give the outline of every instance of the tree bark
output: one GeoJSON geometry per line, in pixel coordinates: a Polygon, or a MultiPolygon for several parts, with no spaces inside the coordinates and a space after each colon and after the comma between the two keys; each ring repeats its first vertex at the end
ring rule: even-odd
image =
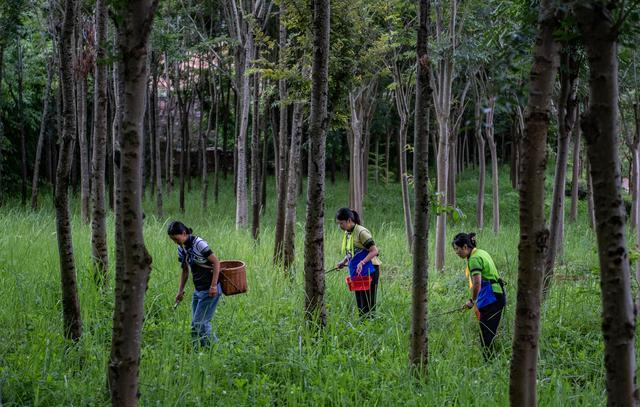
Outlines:
{"type": "MultiPolygon", "coordinates": [[[[155,165],[155,175],[156,179],[155,183],[156,187],[156,213],[159,218],[163,218],[162,166],[161,157],[160,140],[158,130],[158,82],[157,67],[154,62],[152,83],[151,102],[150,110],[151,118],[152,133],[155,141],[154,146],[154,150],[151,152],[155,157],[154,161],[155,165]]],[[[151,59],[155,62],[155,57],[151,59]]]]}
{"type": "MultiPolygon", "coordinates": [[[[570,222],[574,223],[577,219],[579,192],[580,168],[581,163],[580,156],[580,141],[581,137],[580,130],[580,126],[573,126],[573,149],[572,184],[571,201],[570,218],[570,222]]],[[[576,117],[580,116],[578,111],[576,111],[576,117]]]]}
{"type": "Polygon", "coordinates": [[[289,149],[289,162],[288,166],[286,208],[283,250],[283,266],[285,270],[289,270],[295,259],[295,239],[296,217],[296,209],[298,194],[298,185],[301,174],[301,147],[303,116],[303,106],[299,103],[295,103],[293,111],[293,126],[291,138],[291,145],[289,149]]]}
{"type": "MultiPolygon", "coordinates": [[[[251,176],[252,198],[252,235],[254,240],[258,241],[260,230],[260,219],[261,183],[260,171],[261,167],[260,160],[261,156],[260,151],[260,74],[253,74],[253,95],[252,129],[251,150],[251,176]]],[[[259,58],[259,50],[256,50],[256,58],[259,58]]]]}
{"type": "Polygon", "coordinates": [[[95,13],[96,27],[96,60],[94,78],[94,137],[92,161],[92,172],[93,182],[91,183],[92,191],[91,195],[93,200],[91,230],[92,254],[95,271],[100,283],[105,286],[108,281],[108,254],[105,197],[106,148],[107,140],[107,115],[108,111],[107,84],[108,69],[106,60],[107,34],[108,23],[107,18],[107,7],[106,0],[97,0],[95,13]]]}
{"type": "Polygon", "coordinates": [[[409,360],[413,368],[426,374],[428,361],[428,324],[427,320],[428,300],[428,249],[429,215],[430,200],[428,186],[429,181],[428,177],[429,109],[429,103],[432,98],[430,83],[430,63],[428,55],[430,0],[421,0],[419,4],[419,24],[417,36],[417,60],[415,122],[414,145],[414,169],[415,203],[414,207],[415,231],[413,239],[414,245],[413,249],[412,318],[410,339],[409,360]]]}
{"type": "Polygon", "coordinates": [[[38,197],[39,183],[39,179],[42,157],[42,152],[46,135],[47,123],[49,114],[49,103],[51,95],[51,87],[53,71],[53,61],[51,57],[47,64],[47,79],[45,91],[43,97],[43,107],[41,119],[40,128],[37,146],[33,174],[32,183],[31,206],[33,211],[37,210],[38,205],[37,201],[38,197]]]}
{"type": "Polygon", "coordinates": [[[556,257],[562,254],[562,243],[564,239],[564,224],[566,173],[569,150],[569,144],[571,132],[576,120],[577,108],[577,84],[579,65],[576,55],[576,49],[566,44],[560,54],[560,93],[558,105],[558,146],[552,202],[550,220],[550,228],[549,246],[545,266],[545,271],[543,283],[543,296],[546,297],[552,281],[556,257]]]}
{"type": "MultiPolygon", "coordinates": [[[[4,115],[0,114],[0,206],[2,206],[4,202],[3,186],[2,181],[2,162],[3,158],[2,151],[2,147],[4,136],[4,125],[3,116],[4,115]]],[[[0,96],[2,93],[2,82],[4,78],[3,76],[4,60],[4,51],[5,49],[3,45],[0,45],[0,96]]],[[[3,105],[2,98],[0,98],[0,112],[3,111],[3,105]]]]}
{"type": "Polygon", "coordinates": [[[18,116],[18,124],[20,135],[21,173],[21,205],[26,207],[27,197],[27,184],[28,180],[27,167],[26,142],[26,134],[23,101],[23,73],[24,69],[22,56],[23,50],[20,39],[20,35],[17,35],[17,68],[17,86],[18,98],[17,102],[18,116]]]}
{"type": "Polygon", "coordinates": [[[481,104],[481,97],[479,93],[479,87],[474,84],[476,93],[475,114],[475,137],[477,144],[479,168],[478,191],[476,209],[476,223],[478,229],[483,229],[484,225],[484,197],[486,174],[486,166],[485,143],[482,133],[481,104]]]}
{"type": "Polygon", "coordinates": [[[625,209],[621,191],[620,164],[617,145],[618,68],[617,41],[619,27],[614,18],[618,13],[615,2],[609,6],[596,1],[590,1],[571,4],[587,52],[589,67],[589,105],[582,119],[582,130],[585,137],[593,181],[597,239],[600,264],[602,300],[602,329],[604,338],[607,399],[608,406],[631,406],[639,403],[635,380],[636,359],[635,354],[635,311],[632,297],[625,225],[625,209]]]}
{"type": "Polygon", "coordinates": [[[591,166],[589,158],[587,156],[586,162],[587,184],[587,215],[589,227],[594,230],[596,225],[595,214],[594,196],[593,179],[591,173],[591,166]]]}
{"type": "MultiPolygon", "coordinates": [[[[288,95],[286,79],[282,78],[278,80],[279,100],[279,127],[278,138],[274,137],[275,144],[276,164],[275,171],[277,191],[276,196],[276,215],[275,230],[274,253],[273,260],[274,264],[278,264],[283,260],[284,252],[284,234],[286,211],[287,182],[286,178],[288,173],[287,162],[289,140],[288,125],[288,118],[287,111],[288,107],[286,101],[288,95]]],[[[286,58],[286,51],[287,33],[284,18],[286,14],[285,1],[279,3],[280,10],[279,25],[279,61],[281,68],[285,68],[286,58]]]]}
{"type": "Polygon", "coordinates": [[[79,147],[80,159],[80,180],[81,186],[80,191],[81,199],[81,216],[83,223],[88,225],[90,222],[90,208],[89,201],[90,197],[89,166],[89,160],[87,134],[87,105],[86,101],[87,97],[87,78],[81,71],[76,79],[77,93],[77,115],[79,147]]]}
{"type": "Polygon", "coordinates": [[[497,148],[496,141],[494,137],[494,117],[496,96],[489,96],[487,99],[488,105],[485,124],[485,138],[486,138],[490,153],[492,165],[492,215],[493,233],[498,235],[500,227],[499,194],[499,182],[498,159],[497,148]]]}
{"type": "Polygon", "coordinates": [[[313,53],[310,125],[309,133],[310,145],[308,169],[307,210],[306,216],[304,258],[305,282],[305,311],[306,319],[314,322],[321,328],[326,327],[326,311],[324,301],[325,282],[324,267],[324,232],[325,164],[326,133],[329,119],[327,110],[328,92],[328,78],[330,27],[330,0],[313,0],[313,53]]]}
{"type": "Polygon", "coordinates": [[[559,44],[554,40],[554,34],[559,25],[555,9],[551,7],[550,0],[542,0],[539,7],[538,32],[534,49],[534,61],[531,69],[529,98],[525,121],[525,129],[522,142],[522,157],[520,167],[520,233],[517,295],[509,393],[511,406],[536,407],[537,364],[542,280],[549,232],[546,228],[544,205],[544,185],[546,162],[546,143],[549,124],[551,95],[558,65],[559,44]]]}
{"type": "Polygon", "coordinates": [[[66,0],[64,4],[64,18],[61,32],[60,49],[60,61],[61,73],[60,84],[62,91],[62,103],[63,129],[58,166],[56,173],[56,190],[55,194],[56,226],[61,276],[63,317],[63,329],[65,337],[75,341],[79,340],[82,334],[82,323],[78,296],[70,217],[68,191],[71,166],[76,134],[73,84],[74,54],[72,45],[76,18],[75,13],[77,3],[73,0],[66,0]]]}
{"type": "Polygon", "coordinates": [[[122,129],[121,195],[123,234],[127,239],[127,243],[124,247],[124,270],[116,276],[115,301],[113,321],[113,334],[108,377],[113,405],[136,405],[139,394],[138,389],[138,374],[140,359],[141,334],[144,317],[144,298],[151,269],[151,257],[146,249],[143,234],[143,218],[141,189],[142,179],[141,168],[143,159],[142,152],[142,129],[145,106],[145,92],[147,80],[147,45],[155,11],[158,0],[134,0],[120,5],[117,27],[118,35],[118,47],[123,60],[124,103],[122,129]]]}

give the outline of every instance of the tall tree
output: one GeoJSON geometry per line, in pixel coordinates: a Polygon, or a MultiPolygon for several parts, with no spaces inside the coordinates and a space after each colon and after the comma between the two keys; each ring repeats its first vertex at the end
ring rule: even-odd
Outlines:
{"type": "Polygon", "coordinates": [[[283,266],[287,271],[295,260],[295,240],[296,218],[296,209],[298,194],[298,185],[301,174],[301,149],[303,118],[303,106],[300,102],[294,104],[293,115],[293,126],[291,136],[291,144],[289,150],[289,158],[287,182],[287,192],[285,224],[283,251],[283,266]]]}
{"type": "MultiPolygon", "coordinates": [[[[575,222],[577,218],[579,193],[579,185],[581,164],[580,143],[581,137],[580,130],[580,126],[574,126],[572,135],[573,143],[573,150],[572,157],[573,161],[572,166],[572,179],[571,202],[570,216],[569,217],[571,223],[575,222]]],[[[580,115],[576,110],[576,118],[580,115]]]]}
{"type": "Polygon", "coordinates": [[[543,294],[547,293],[550,286],[557,255],[562,253],[562,243],[564,239],[564,219],[566,175],[570,137],[577,115],[577,84],[579,64],[576,48],[568,44],[564,44],[560,53],[560,69],[559,73],[560,83],[560,92],[558,104],[558,147],[550,219],[550,230],[549,247],[545,264],[545,271],[543,285],[543,294]]]}
{"type": "MultiPolygon", "coordinates": [[[[150,108],[152,132],[154,139],[154,150],[151,152],[155,157],[154,161],[155,165],[155,175],[156,179],[155,183],[156,187],[156,213],[159,218],[163,217],[163,202],[162,169],[160,142],[158,131],[158,86],[159,78],[157,70],[158,63],[154,62],[152,70],[152,88],[150,100],[151,105],[150,108]]],[[[154,55],[151,61],[155,61],[154,55]]]]}
{"type": "MultiPolygon", "coordinates": [[[[275,232],[274,253],[273,260],[274,264],[280,263],[283,259],[284,230],[285,226],[287,186],[286,178],[288,173],[287,168],[288,144],[288,117],[287,102],[288,94],[286,77],[282,76],[278,81],[279,105],[279,130],[276,136],[274,127],[275,161],[275,173],[277,193],[276,194],[276,211],[275,232]]],[[[287,33],[285,21],[286,15],[286,3],[284,0],[279,3],[280,14],[279,12],[278,55],[280,69],[285,69],[287,50],[287,33]]]]}
{"type": "Polygon", "coordinates": [[[478,189],[476,207],[476,224],[478,229],[482,229],[484,226],[484,197],[486,174],[486,154],[484,137],[482,133],[481,102],[481,95],[477,80],[474,80],[475,100],[475,109],[474,111],[475,127],[474,133],[477,146],[478,160],[479,168],[478,189]]]}
{"type": "Polygon", "coordinates": [[[618,94],[618,38],[621,21],[615,19],[616,14],[624,15],[619,2],[614,1],[606,2],[593,1],[571,2],[587,55],[589,70],[589,104],[582,118],[581,126],[587,145],[591,175],[593,179],[596,228],[600,266],[600,282],[602,294],[602,329],[604,338],[607,399],[608,406],[631,406],[638,403],[635,379],[636,366],[635,347],[635,311],[632,297],[625,224],[625,209],[621,191],[620,164],[617,145],[618,129],[617,118],[618,94]]]}
{"type": "Polygon", "coordinates": [[[43,97],[43,107],[41,119],[40,128],[36,151],[32,181],[31,207],[34,212],[37,208],[37,203],[39,184],[39,176],[41,165],[42,155],[46,134],[47,124],[49,116],[49,103],[51,96],[52,79],[54,66],[53,65],[53,57],[48,59],[47,68],[47,79],[45,91],[43,97]]]}
{"type": "MultiPolygon", "coordinates": [[[[450,0],[448,4],[451,8],[447,16],[445,9],[447,2],[436,3],[435,36],[436,40],[441,46],[444,51],[434,56],[434,69],[430,72],[436,118],[438,123],[437,174],[437,188],[436,192],[441,205],[445,205],[447,201],[446,195],[448,183],[449,165],[449,137],[450,115],[452,103],[452,87],[455,71],[454,54],[458,44],[458,0],[450,0]]],[[[445,263],[446,235],[446,225],[447,213],[442,213],[437,216],[436,227],[435,254],[435,266],[438,271],[443,271],[445,263]]]]}
{"type": "Polygon", "coordinates": [[[539,336],[541,291],[549,231],[546,227],[544,208],[544,184],[546,164],[546,143],[549,124],[551,95],[558,65],[559,46],[553,36],[559,25],[556,9],[551,6],[551,0],[541,0],[539,7],[538,32],[534,49],[534,59],[530,74],[529,96],[525,119],[525,129],[522,141],[520,171],[520,233],[517,295],[509,393],[511,406],[533,407],[537,405],[536,398],[538,343],[539,336]]]}
{"type": "Polygon", "coordinates": [[[412,366],[426,373],[428,360],[428,328],[427,317],[428,285],[428,251],[429,209],[430,203],[428,187],[428,156],[429,128],[428,117],[429,103],[432,97],[430,83],[430,65],[428,47],[430,28],[429,24],[430,6],[430,0],[419,0],[419,22],[416,47],[417,53],[416,97],[414,142],[415,152],[415,172],[414,176],[415,194],[415,229],[413,255],[413,276],[412,317],[409,359],[412,366]]]}
{"type": "Polygon", "coordinates": [[[73,37],[76,24],[76,0],[64,0],[64,14],[60,42],[60,84],[62,91],[62,102],[63,128],[59,159],[56,174],[55,206],[56,212],[56,226],[61,276],[64,336],[70,339],[79,340],[82,334],[82,322],[78,297],[75,265],[70,218],[68,190],[73,151],[76,136],[75,103],[73,88],[74,53],[73,46],[73,37]]]}
{"type": "Polygon", "coordinates": [[[79,16],[81,23],[78,28],[76,44],[77,49],[76,76],[76,96],[77,122],[78,126],[77,133],[80,158],[80,179],[81,187],[80,191],[81,211],[81,216],[83,223],[89,224],[90,220],[90,180],[89,157],[89,143],[87,137],[87,121],[88,111],[87,107],[88,81],[88,76],[93,64],[92,46],[89,43],[91,35],[87,26],[84,16],[79,16]]]}
{"type": "Polygon", "coordinates": [[[321,327],[326,326],[326,311],[324,301],[325,280],[324,275],[324,220],[326,131],[329,119],[327,110],[328,92],[328,76],[330,33],[330,0],[313,0],[313,51],[311,105],[309,124],[309,133],[310,145],[308,165],[307,211],[306,215],[304,257],[305,285],[305,310],[306,318],[315,322],[321,327]]]}
{"type": "Polygon", "coordinates": [[[113,405],[136,405],[138,396],[138,376],[142,325],[144,317],[144,298],[151,269],[151,257],[146,249],[143,234],[142,189],[142,128],[145,106],[147,75],[147,50],[149,34],[152,26],[157,0],[133,0],[119,4],[116,12],[118,46],[122,60],[123,70],[124,99],[122,127],[121,195],[123,234],[127,236],[127,243],[124,247],[124,269],[116,275],[115,302],[113,321],[113,332],[108,377],[113,405]]]}
{"type": "Polygon", "coordinates": [[[108,25],[106,0],[97,0],[95,8],[95,36],[96,56],[94,78],[93,138],[92,173],[92,218],[91,229],[92,255],[97,274],[100,278],[102,283],[106,285],[107,279],[108,263],[105,192],[106,153],[107,135],[108,105],[107,86],[108,68],[106,59],[107,55],[107,29],[108,25]]]}
{"type": "MultiPolygon", "coordinates": [[[[252,235],[254,240],[258,240],[260,227],[261,180],[260,171],[261,167],[260,142],[260,98],[261,94],[260,83],[260,74],[256,73],[253,76],[253,101],[252,124],[251,153],[251,176],[252,198],[252,214],[251,218],[252,226],[252,235]]],[[[259,58],[259,47],[256,50],[256,58],[259,58]]]]}
{"type": "Polygon", "coordinates": [[[26,141],[25,112],[23,104],[24,95],[23,86],[24,65],[23,60],[23,46],[19,35],[17,36],[16,47],[17,52],[16,65],[17,87],[18,99],[17,97],[18,124],[20,136],[21,175],[21,204],[25,207],[27,198],[27,162],[26,141]]]}

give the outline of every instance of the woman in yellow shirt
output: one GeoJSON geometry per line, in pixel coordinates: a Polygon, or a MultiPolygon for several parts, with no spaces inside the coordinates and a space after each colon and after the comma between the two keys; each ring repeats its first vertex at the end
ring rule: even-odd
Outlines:
{"type": "Polygon", "coordinates": [[[375,311],[376,303],[376,293],[379,280],[380,267],[381,263],[378,257],[378,250],[372,237],[371,232],[361,225],[359,214],[355,211],[348,208],[340,208],[336,215],[336,220],[340,228],[345,232],[343,238],[342,246],[343,260],[335,266],[340,269],[348,265],[352,275],[368,275],[372,277],[371,284],[369,290],[363,291],[355,291],[356,301],[360,316],[370,316],[375,311]]]}

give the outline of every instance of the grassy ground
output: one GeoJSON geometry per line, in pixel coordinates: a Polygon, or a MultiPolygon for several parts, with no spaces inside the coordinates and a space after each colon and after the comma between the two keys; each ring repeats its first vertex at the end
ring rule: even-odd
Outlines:
{"type": "MultiPolygon", "coordinates": [[[[234,230],[234,207],[230,181],[223,186],[220,203],[203,213],[197,188],[190,193],[187,214],[179,214],[176,193],[165,199],[166,218],[156,219],[151,201],[146,202],[145,240],[153,259],[153,269],[146,297],[140,381],[141,405],[362,405],[507,405],[510,346],[513,329],[518,235],[518,195],[508,186],[505,172],[501,192],[502,231],[495,237],[491,231],[490,185],[487,189],[486,228],[478,233],[479,246],[489,251],[508,284],[508,306],[497,341],[500,352],[495,360],[485,364],[479,351],[478,327],[470,312],[431,318],[429,322],[429,382],[414,379],[407,369],[411,294],[411,257],[407,255],[399,185],[371,185],[366,201],[364,219],[381,251],[382,266],[378,318],[359,322],[353,296],[346,289],[343,274],[332,273],[327,276],[328,327],[318,338],[303,325],[302,248],[303,225],[298,223],[296,275],[293,284],[271,265],[273,242],[274,195],[271,187],[259,244],[254,244],[248,232],[234,230]],[[208,351],[198,352],[191,349],[189,335],[190,309],[187,301],[174,311],[172,307],[179,274],[175,245],[165,235],[167,220],[179,218],[207,240],[220,259],[243,259],[248,265],[249,294],[223,298],[213,322],[221,342],[208,351]]],[[[76,206],[73,230],[84,332],[82,340],[73,346],[62,339],[59,270],[53,209],[49,208],[33,213],[11,204],[0,211],[0,325],[3,329],[0,344],[0,398],[4,405],[109,405],[105,387],[105,373],[110,346],[113,293],[97,291],[90,275],[90,228],[80,223],[76,206]]],[[[601,405],[605,403],[602,337],[600,333],[600,303],[595,236],[583,220],[566,230],[565,255],[559,267],[557,281],[543,308],[538,387],[540,405],[601,405]]],[[[460,306],[468,296],[462,262],[448,249],[446,273],[430,272],[429,313],[434,314],[460,306]]],[[[331,266],[339,259],[340,236],[331,216],[346,203],[348,185],[344,181],[327,187],[326,260],[331,266]]],[[[447,229],[449,238],[459,231],[474,231],[476,176],[472,171],[462,175],[457,200],[469,218],[447,229]]],[[[299,219],[304,220],[304,200],[299,201],[299,219]]],[[[111,238],[113,234],[113,219],[109,219],[111,238]]],[[[586,209],[581,206],[581,220],[586,209]]]]}

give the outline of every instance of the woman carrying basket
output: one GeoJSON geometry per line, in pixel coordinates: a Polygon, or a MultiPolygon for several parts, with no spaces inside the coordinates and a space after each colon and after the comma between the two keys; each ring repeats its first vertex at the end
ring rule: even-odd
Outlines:
{"type": "Polygon", "coordinates": [[[185,286],[188,279],[190,267],[193,276],[193,280],[195,288],[192,299],[192,313],[191,334],[195,345],[205,347],[209,345],[211,340],[217,343],[217,336],[212,332],[211,321],[222,293],[219,281],[220,263],[205,240],[192,234],[192,230],[179,221],[174,221],[169,224],[167,232],[171,240],[178,244],[178,260],[183,268],[180,276],[178,293],[175,298],[176,304],[180,303],[183,299],[185,286]]]}
{"type": "Polygon", "coordinates": [[[499,276],[495,265],[491,257],[486,251],[476,248],[475,233],[459,233],[454,238],[452,244],[455,253],[460,257],[467,260],[467,265],[465,271],[469,282],[471,297],[462,307],[469,309],[475,308],[481,331],[481,341],[485,358],[491,357],[492,346],[506,302],[506,294],[503,281],[499,276]]]}
{"type": "Polygon", "coordinates": [[[376,293],[379,280],[380,267],[381,263],[378,257],[378,250],[372,237],[371,232],[361,225],[360,218],[357,212],[347,208],[340,208],[335,216],[339,226],[344,232],[342,247],[343,260],[335,266],[340,269],[348,265],[351,277],[358,276],[370,276],[372,279],[368,290],[360,291],[355,291],[356,301],[360,316],[371,316],[375,310],[376,304],[376,293]]]}

